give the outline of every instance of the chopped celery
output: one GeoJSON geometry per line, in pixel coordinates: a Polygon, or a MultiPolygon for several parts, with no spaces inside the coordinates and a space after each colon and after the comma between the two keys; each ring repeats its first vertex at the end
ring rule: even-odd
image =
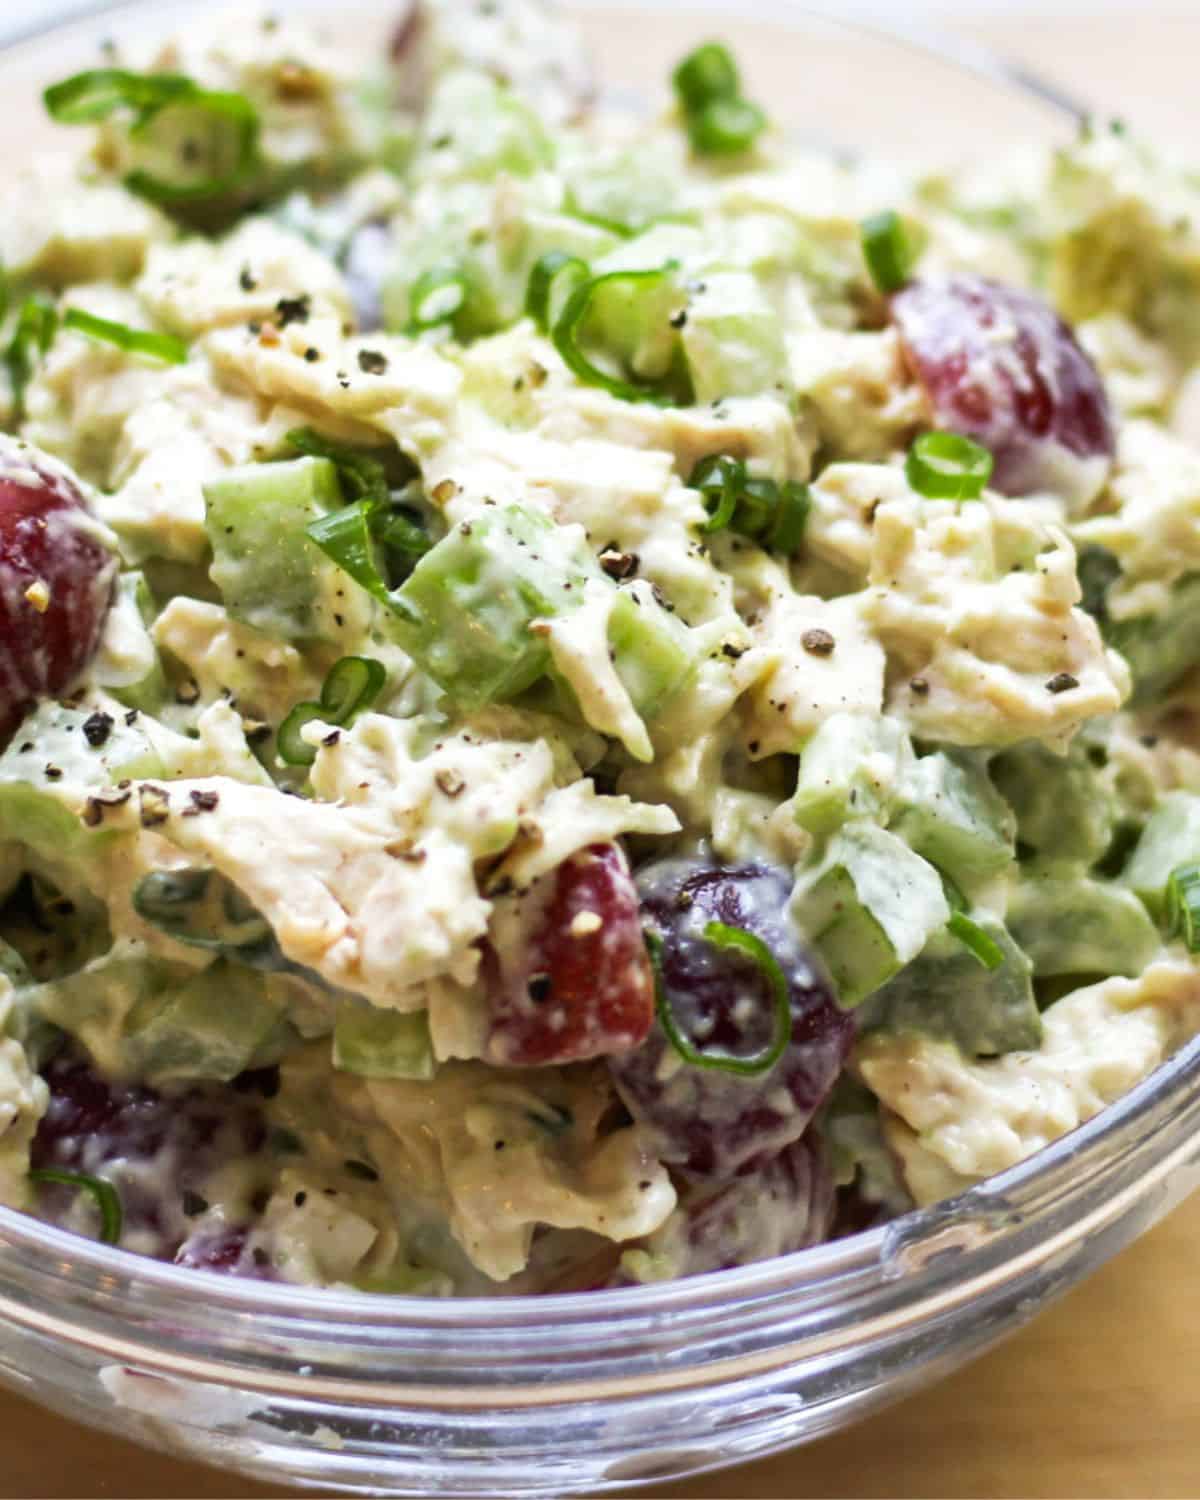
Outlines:
{"type": "Polygon", "coordinates": [[[947,874],[957,884],[967,888],[1002,872],[1014,859],[1014,819],[1010,809],[991,784],[983,767],[967,755],[955,756],[940,752],[919,758],[906,774],[898,794],[898,811],[890,826],[909,846],[947,874]]]}
{"type": "Polygon", "coordinates": [[[1003,752],[990,763],[992,781],[1016,814],[1018,841],[1029,849],[1059,859],[1075,860],[1089,865],[1101,857],[1112,842],[1118,811],[1115,797],[1087,758],[1086,747],[1074,745],[1068,755],[1059,755],[1041,744],[1030,743],[1003,752]]]}
{"type": "Polygon", "coordinates": [[[914,754],[907,735],[898,722],[887,717],[876,719],[863,715],[838,712],[822,722],[801,751],[796,791],[792,803],[795,822],[816,836],[831,833],[845,821],[858,817],[886,820],[896,793],[897,779],[914,754]]]}
{"type": "Polygon", "coordinates": [[[1108,641],[1125,656],[1134,678],[1133,702],[1146,703],[1158,699],[1190,668],[1200,661],[1200,575],[1190,575],[1173,586],[1168,606],[1162,613],[1110,622],[1106,634],[1108,641]]]}
{"type": "Polygon", "coordinates": [[[1138,976],[1160,946],[1160,937],[1150,917],[1133,892],[1121,886],[1081,877],[1077,867],[1049,867],[1044,873],[1034,870],[1019,883],[1010,901],[1006,922],[1014,939],[1030,958],[1036,975],[1091,974],[1138,976]]]}
{"type": "Polygon", "coordinates": [[[333,1032],[333,1065],[336,1069],[366,1077],[428,1080],[434,1076],[435,1067],[427,1013],[423,1011],[406,1013],[343,1003],[338,1009],[333,1032]]]}
{"type": "Polygon", "coordinates": [[[837,988],[840,1003],[847,1008],[858,1005],[922,951],[929,937],[945,925],[950,913],[938,872],[900,839],[868,822],[849,824],[833,837],[816,865],[800,872],[792,900],[792,912],[803,933],[815,944],[837,988]]]}
{"type": "Polygon", "coordinates": [[[1134,891],[1155,917],[1162,917],[1166,883],[1172,871],[1178,866],[1200,857],[1200,797],[1180,791],[1167,794],[1161,799],[1147,823],[1122,874],[1122,883],[1134,891]]]}
{"type": "Polygon", "coordinates": [[[729,397],[756,395],[773,390],[787,392],[789,380],[781,317],[759,285],[757,278],[745,271],[707,271],[701,285],[690,293],[681,338],[696,402],[711,403],[729,397]]]}
{"type": "Polygon", "coordinates": [[[333,606],[340,583],[336,569],[306,534],[306,526],[343,505],[336,467],[329,459],[308,456],[285,462],[250,465],[225,472],[205,485],[206,527],[215,557],[209,574],[220,590],[232,617],[285,640],[333,638],[333,606]]]}

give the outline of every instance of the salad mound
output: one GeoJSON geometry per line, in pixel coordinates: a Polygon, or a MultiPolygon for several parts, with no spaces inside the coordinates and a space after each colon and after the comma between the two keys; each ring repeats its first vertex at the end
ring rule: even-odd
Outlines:
{"type": "Polygon", "coordinates": [[[118,49],[45,91],[62,145],[3,184],[0,481],[0,1201],[86,1235],[208,1272],[435,1296],[582,1290],[692,1274],[796,1250],[944,1198],[1017,1162],[1096,1113],[1200,1031],[1200,450],[1200,187],[1118,130],[1088,131],[1056,152],[954,170],[848,163],[798,146],[774,129],[725,45],[706,41],[679,63],[657,116],[631,119],[601,108],[574,34],[537,0],[422,0],[369,66],[290,20],[224,15],[166,43],[118,49]]]}

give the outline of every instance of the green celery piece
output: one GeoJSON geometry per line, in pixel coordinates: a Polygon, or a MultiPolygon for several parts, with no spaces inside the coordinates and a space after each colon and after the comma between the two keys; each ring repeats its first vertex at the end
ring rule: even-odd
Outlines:
{"type": "Polygon", "coordinates": [[[148,628],[155,618],[154,600],[142,571],[130,571],[119,577],[110,617],[119,621],[123,655],[120,660],[114,659],[114,652],[102,649],[93,660],[92,679],[126,707],[153,713],[161,709],[167,693],[166,675],[148,628]]]}
{"type": "Polygon", "coordinates": [[[1086,756],[1086,747],[1075,745],[1064,757],[1034,742],[1001,753],[990,764],[989,770],[995,786],[1014,811],[1017,821],[1017,837],[1021,844],[1043,855],[1090,865],[1102,856],[1112,841],[1119,815],[1115,798],[1086,756]]]}
{"type": "Polygon", "coordinates": [[[641,718],[653,718],[688,679],[699,661],[691,631],[675,615],[642,594],[640,599],[628,588],[618,587],[609,620],[608,639],[616,670],[641,718]]]}
{"type": "Polygon", "coordinates": [[[1200,575],[1190,575],[1172,587],[1168,607],[1160,614],[1110,622],[1105,633],[1108,642],[1125,656],[1134,678],[1133,703],[1144,704],[1157,700],[1191,667],[1200,661],[1200,575]]]}
{"type": "Polygon", "coordinates": [[[1002,873],[1013,862],[1015,820],[1009,807],[992,786],[983,767],[968,756],[955,757],[939,752],[918,759],[905,777],[897,799],[898,809],[889,827],[911,847],[964,889],[1002,873]]]}
{"type": "Polygon", "coordinates": [[[932,936],[921,953],[869,999],[859,1013],[860,1028],[900,1032],[912,1031],[954,1042],[966,1056],[998,1056],[1010,1051],[1035,1049],[1041,1042],[1042,1025],[1031,982],[1032,966],[1001,921],[977,911],[971,917],[1004,953],[1004,963],[990,971],[952,934],[943,929],[932,936]]]}
{"type": "Polygon", "coordinates": [[[815,944],[837,988],[839,1002],[845,1009],[858,1005],[922,951],[930,935],[944,926],[950,914],[938,872],[894,835],[870,823],[858,822],[847,825],[831,838],[820,859],[799,873],[791,904],[792,915],[807,938],[815,944]]]}
{"type": "Polygon", "coordinates": [[[248,465],[227,471],[205,485],[206,526],[214,557],[210,572],[232,617],[266,633],[291,641],[335,638],[328,601],[336,595],[336,565],[306,536],[305,526],[342,506],[343,498],[335,465],[327,458],[307,456],[284,462],[248,465]]]}
{"type": "Polygon", "coordinates": [[[790,378],[781,317],[761,288],[758,279],[746,271],[706,271],[702,290],[690,293],[686,321],[680,335],[697,403],[708,403],[731,397],[758,395],[790,387],[790,378]]]}
{"type": "Polygon", "coordinates": [[[339,1007],[333,1030],[333,1065],[335,1069],[365,1077],[427,1080],[433,1077],[436,1068],[426,1012],[399,1012],[346,1003],[339,1007]]]}
{"type": "Polygon", "coordinates": [[[1200,858],[1200,797],[1180,791],[1165,794],[1150,816],[1121,876],[1122,883],[1133,890],[1155,917],[1161,919],[1163,915],[1165,886],[1169,876],[1178,865],[1200,858]]]}
{"type": "Polygon", "coordinates": [[[1043,871],[1032,866],[1012,893],[1006,922],[1014,940],[1030,958],[1035,975],[1092,974],[1138,976],[1160,948],[1160,937],[1150,916],[1132,891],[1122,886],[1085,877],[1077,866],[1047,866],[1043,871]]]}
{"type": "Polygon", "coordinates": [[[792,802],[794,819],[801,827],[818,836],[828,835],[853,817],[886,820],[895,797],[897,779],[902,768],[914,759],[908,736],[896,720],[840,712],[825,719],[802,748],[796,790],[792,802]]]}

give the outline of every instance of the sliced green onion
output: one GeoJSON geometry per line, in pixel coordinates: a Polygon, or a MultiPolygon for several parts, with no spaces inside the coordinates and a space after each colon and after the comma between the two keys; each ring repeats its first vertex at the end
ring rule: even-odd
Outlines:
{"type": "Polygon", "coordinates": [[[992,454],[984,447],[966,436],[950,431],[932,431],[920,435],[911,446],[906,461],[906,477],[911,488],[926,498],[942,498],[961,501],[976,499],[982,494],[991,476],[994,463],[992,454]]]}
{"type": "Polygon", "coordinates": [[[721,43],[711,41],[702,44],[682,59],[673,72],[672,81],[677,96],[684,110],[689,113],[700,109],[718,98],[736,98],[740,91],[740,77],[735,61],[728,48],[721,43]]]}
{"type": "Polygon", "coordinates": [[[320,702],[304,701],[295,705],[280,725],[276,739],[276,747],[279,758],[289,766],[311,766],[316,760],[316,747],[302,738],[301,731],[310,722],[327,720],[327,712],[320,702]]]}
{"type": "Polygon", "coordinates": [[[413,286],[410,296],[410,328],[414,331],[426,330],[452,321],[465,303],[468,291],[467,279],[459,269],[449,267],[434,268],[421,274],[413,286]]]}
{"type": "Polygon", "coordinates": [[[688,116],[687,125],[690,143],[694,151],[702,155],[727,155],[745,152],[766,127],[766,116],[758,106],[746,99],[721,97],[712,100],[688,116]]]}
{"type": "Polygon", "coordinates": [[[293,448],[305,455],[329,459],[336,468],[344,492],[348,500],[363,500],[385,504],[389,497],[389,488],[385,466],[381,460],[369,451],[334,442],[323,437],[312,428],[289,430],[285,440],[293,448]]]}
{"type": "Polygon", "coordinates": [[[1181,938],[1190,953],[1200,952],[1200,862],[1187,862],[1173,869],[1165,885],[1165,906],[1168,936],[1181,938]]]}
{"type": "Polygon", "coordinates": [[[861,240],[864,257],[872,277],[879,291],[887,295],[898,290],[910,279],[914,257],[907,233],[899,215],[891,209],[869,217],[861,223],[861,240]]]}
{"type": "Polygon", "coordinates": [[[779,499],[774,518],[766,538],[767,549],[785,556],[790,556],[798,550],[803,539],[811,506],[811,496],[808,486],[794,481],[787,481],[779,489],[779,499]]]}
{"type": "Polygon", "coordinates": [[[654,973],[657,1016],[672,1048],[689,1064],[746,1077],[762,1076],[774,1067],[788,1046],[792,1032],[791,1000],[787,978],[768,946],[755,935],[743,929],[718,922],[708,922],[704,929],[703,938],[718,950],[735,950],[758,967],[770,982],[774,1019],[773,1038],[765,1049],[749,1057],[737,1056],[720,1051],[697,1049],[677,1024],[663,977],[661,958],[663,943],[661,936],[649,929],[644,934],[654,973]]]}
{"type": "Polygon", "coordinates": [[[28,298],[21,306],[12,338],[3,358],[11,379],[14,407],[17,415],[23,411],[25,389],[32,375],[35,355],[47,353],[57,330],[58,316],[53,305],[37,296],[28,298]]]}
{"type": "Polygon", "coordinates": [[[326,677],[321,690],[321,707],[330,721],[340,725],[347,725],[353,717],[372,705],[385,685],[387,676],[385,668],[375,659],[359,657],[343,657],[332,667],[326,677]]]}
{"type": "Polygon", "coordinates": [[[789,481],[781,486],[771,479],[747,476],[744,462],[726,455],[710,455],[696,465],[689,479],[689,486],[700,491],[710,518],[700,529],[709,535],[727,529],[757,542],[769,550],[786,556],[795,552],[802,542],[810,503],[808,486],[789,481]]]}
{"type": "Polygon", "coordinates": [[[177,364],[184,363],[188,356],[187,345],[179,339],[167,334],[134,329],[124,324],[99,317],[77,308],[68,308],[63,317],[63,327],[72,329],[98,341],[112,344],[128,352],[140,354],[169,363],[177,364]]]}
{"type": "Polygon", "coordinates": [[[1003,951],[991,936],[961,910],[953,910],[947,924],[947,930],[969,950],[982,966],[990,971],[1000,967],[1004,961],[1003,951]]]}
{"type": "Polygon", "coordinates": [[[53,119],[59,123],[72,125],[96,123],[108,117],[119,108],[127,108],[140,118],[145,118],[175,100],[196,92],[196,85],[186,77],[170,74],[141,74],[109,68],[82,72],[47,88],[43,94],[44,105],[53,119]]]}
{"type": "Polygon", "coordinates": [[[306,535],[350,577],[381,603],[393,608],[395,603],[376,559],[374,534],[372,530],[373,506],[370,501],[360,501],[319,518],[306,527],[306,535]]]}
{"type": "Polygon", "coordinates": [[[661,405],[674,405],[673,399],[656,383],[613,376],[597,366],[581,348],[580,335],[596,293],[603,287],[625,282],[648,282],[665,277],[678,268],[674,261],[655,269],[614,271],[590,278],[573,287],[551,329],[551,338],[560,356],[568,367],[583,383],[601,388],[619,399],[634,402],[650,402],[661,405]]]}
{"type": "Polygon", "coordinates": [[[400,553],[407,559],[417,559],[432,548],[432,540],[422,528],[402,512],[397,511],[388,518],[379,531],[379,540],[388,548],[400,553]]]}
{"type": "Polygon", "coordinates": [[[561,280],[564,284],[569,281],[571,289],[586,280],[590,273],[587,264],[578,257],[562,251],[555,250],[545,253],[531,269],[525,297],[525,311],[543,333],[548,333],[555,319],[552,307],[554,285],[561,280]]]}
{"type": "Polygon", "coordinates": [[[100,1213],[101,1225],[100,1241],[114,1246],[119,1243],[123,1226],[123,1212],[121,1202],[116,1189],[106,1180],[84,1173],[48,1168],[32,1170],[28,1176],[35,1183],[61,1185],[88,1193],[93,1199],[100,1213]]]}

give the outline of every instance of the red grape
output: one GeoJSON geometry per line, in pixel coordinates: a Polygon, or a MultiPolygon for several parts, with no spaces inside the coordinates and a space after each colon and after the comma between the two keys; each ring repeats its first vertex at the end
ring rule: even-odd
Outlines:
{"type": "Polygon", "coordinates": [[[930,401],[936,426],[957,431],[982,443],[995,457],[992,485],[1004,494],[1018,496],[1046,488],[1063,494],[1076,505],[1087,504],[1101,488],[1115,450],[1115,430],[1101,377],[1069,327],[1043,299],[1029,292],[972,274],[960,273],[942,279],[914,281],[891,299],[891,315],[899,332],[905,359],[930,401]]]}
{"type": "Polygon", "coordinates": [[[633,1049],[645,1038],[654,1016],[653,978],[643,941],[637,892],[623,853],[616,844],[600,844],[577,852],[519,896],[504,898],[515,904],[494,923],[484,962],[492,1022],[485,1055],[494,1064],[522,1066],[576,1061],[633,1049]]]}
{"type": "Polygon", "coordinates": [[[275,1280],[267,1255],[262,1248],[250,1246],[250,1228],[244,1224],[217,1231],[198,1232],[184,1242],[174,1256],[174,1264],[215,1273],[264,1280],[275,1280]]]}
{"type": "Polygon", "coordinates": [[[709,921],[745,930],[767,945],[787,979],[792,1019],[790,1039],[779,1061],[764,1074],[749,1076],[683,1062],[657,1022],[642,1047],[610,1062],[616,1086],[634,1118],[643,1124],[658,1155],[697,1177],[728,1178],[798,1139],[835,1081],[854,1037],[854,1021],[838,1007],[829,985],[794,928],[786,911],[792,883],[788,872],[755,865],[730,868],[713,867],[696,860],[672,859],[647,867],[637,876],[644,918],[661,939],[661,978],[678,1028],[700,1048],[737,1057],[760,1054],[771,1041],[775,1023],[770,979],[750,958],[727,948],[717,948],[702,935],[709,921]]]}
{"type": "Polygon", "coordinates": [[[29,705],[37,698],[62,694],[79,677],[95,650],[113,589],[118,562],[95,535],[80,488],[62,466],[18,439],[0,433],[0,737],[10,734],[29,705]]]}

